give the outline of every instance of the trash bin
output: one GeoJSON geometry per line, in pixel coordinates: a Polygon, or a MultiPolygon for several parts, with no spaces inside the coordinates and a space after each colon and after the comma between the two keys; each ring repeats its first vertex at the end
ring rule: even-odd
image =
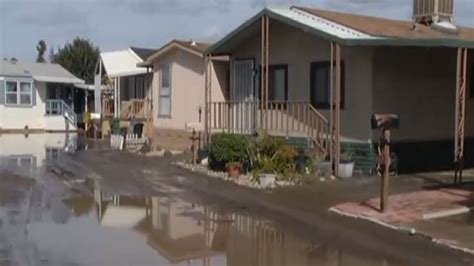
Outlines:
{"type": "Polygon", "coordinates": [[[121,132],[120,125],[120,119],[118,118],[113,118],[111,121],[111,129],[113,134],[119,134],[121,132]]]}
{"type": "Polygon", "coordinates": [[[133,133],[137,135],[138,138],[142,138],[143,131],[144,125],[143,123],[136,123],[133,127],[133,133]]]}

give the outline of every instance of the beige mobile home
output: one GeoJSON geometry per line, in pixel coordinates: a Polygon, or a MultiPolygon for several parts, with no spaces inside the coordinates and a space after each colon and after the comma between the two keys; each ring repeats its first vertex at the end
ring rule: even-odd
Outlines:
{"type": "MultiPolygon", "coordinates": [[[[371,130],[370,119],[373,113],[399,113],[401,128],[392,132],[393,148],[399,158],[399,167],[402,172],[451,168],[454,160],[461,161],[465,158],[466,164],[474,165],[474,116],[467,114],[474,104],[469,101],[474,92],[472,78],[473,67],[474,29],[455,25],[452,16],[452,0],[434,10],[415,10],[413,21],[401,21],[300,7],[277,9],[264,9],[205,51],[210,60],[217,56],[230,56],[230,87],[224,101],[216,101],[212,95],[216,89],[212,83],[207,86],[207,105],[206,128],[208,133],[223,131],[251,134],[264,132],[275,135],[305,139],[310,147],[318,150],[329,159],[338,162],[342,151],[352,148],[356,154],[356,167],[359,171],[370,172],[373,168],[375,144],[380,136],[380,132],[371,130]]],[[[425,1],[415,1],[419,5],[423,5],[425,1]]]]}
{"type": "MultiPolygon", "coordinates": [[[[192,41],[173,40],[154,52],[144,63],[138,65],[153,68],[153,79],[152,83],[153,99],[153,123],[158,135],[166,134],[175,136],[182,135],[185,139],[186,145],[188,145],[189,139],[181,133],[185,131],[187,124],[194,123],[199,123],[203,121],[205,72],[205,59],[203,55],[204,50],[210,46],[209,44],[192,41]]],[[[227,90],[228,63],[225,57],[214,61],[210,68],[213,74],[213,101],[224,101],[224,94],[227,90]]]]}

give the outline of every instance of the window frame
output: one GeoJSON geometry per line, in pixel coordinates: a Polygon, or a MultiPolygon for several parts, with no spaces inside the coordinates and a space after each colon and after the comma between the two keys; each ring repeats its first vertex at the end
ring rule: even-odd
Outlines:
{"type": "Polygon", "coordinates": [[[32,82],[19,81],[19,83],[18,98],[19,105],[28,106],[32,106],[33,104],[33,91],[32,82]],[[29,84],[29,92],[27,93],[22,92],[21,89],[21,85],[24,84],[29,84]],[[28,95],[29,97],[29,103],[23,103],[22,104],[21,99],[22,101],[21,96],[28,95]]]}
{"type": "MultiPolygon", "coordinates": [[[[314,94],[315,90],[314,86],[316,85],[314,81],[315,75],[315,69],[322,66],[327,67],[330,76],[330,60],[325,61],[321,61],[311,62],[310,67],[310,87],[309,85],[310,95],[309,102],[314,108],[319,109],[330,109],[330,81],[330,79],[328,83],[328,97],[327,102],[313,102],[314,94]]],[[[343,109],[345,108],[345,62],[341,60],[341,99],[340,108],[343,109]]]]}
{"type": "Polygon", "coordinates": [[[34,90],[33,85],[34,87],[33,81],[29,80],[23,80],[5,79],[4,82],[4,92],[5,106],[16,107],[29,107],[33,106],[33,96],[34,90]],[[15,83],[16,85],[16,92],[8,92],[7,83],[15,83]],[[21,92],[21,84],[29,84],[29,93],[25,93],[21,92]],[[21,103],[21,96],[24,95],[29,95],[29,103],[24,103],[26,104],[21,103]],[[8,102],[8,95],[16,95],[16,103],[12,103],[8,102]]]}
{"type": "Polygon", "coordinates": [[[167,64],[169,65],[162,65],[160,68],[160,82],[159,91],[158,98],[159,96],[158,111],[158,117],[161,118],[171,118],[172,110],[172,64],[167,64]],[[169,94],[164,96],[163,91],[163,70],[164,66],[168,68],[168,82],[169,82],[168,86],[169,90],[169,94]],[[167,114],[163,114],[161,111],[162,105],[162,99],[165,98],[169,99],[169,109],[167,114]]]}

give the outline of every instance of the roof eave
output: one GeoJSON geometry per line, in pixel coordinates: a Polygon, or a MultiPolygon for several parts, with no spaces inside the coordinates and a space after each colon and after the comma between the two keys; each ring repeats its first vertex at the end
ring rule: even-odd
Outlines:
{"type": "Polygon", "coordinates": [[[463,47],[473,49],[474,47],[474,41],[451,39],[415,39],[393,38],[387,38],[382,36],[369,39],[357,39],[341,38],[323,31],[312,28],[304,24],[294,20],[292,20],[274,12],[267,8],[265,8],[254,16],[242,24],[213,45],[204,51],[204,55],[209,55],[214,53],[232,38],[243,31],[249,26],[265,15],[269,16],[271,18],[295,27],[307,32],[311,33],[326,40],[338,43],[345,46],[402,46],[435,47],[463,47]]]}
{"type": "Polygon", "coordinates": [[[461,40],[449,39],[416,39],[394,38],[381,38],[379,39],[353,39],[355,40],[346,39],[341,42],[342,45],[351,46],[399,46],[426,47],[449,47],[454,48],[463,47],[465,48],[474,49],[474,41],[461,40]]]}
{"type": "Polygon", "coordinates": [[[178,48],[189,53],[200,57],[204,57],[203,53],[197,50],[183,45],[176,40],[172,40],[161,47],[154,53],[147,58],[148,59],[144,61],[144,64],[153,65],[153,62],[157,60],[159,58],[164,54],[165,54],[170,50],[174,48],[178,48]]]}
{"type": "Polygon", "coordinates": [[[242,24],[236,29],[231,32],[224,37],[213,45],[204,51],[204,54],[207,55],[211,54],[214,52],[230,39],[239,33],[240,33],[263,16],[266,15],[273,19],[301,29],[304,31],[309,31],[316,35],[321,37],[335,42],[341,43],[345,40],[335,36],[322,31],[317,30],[301,23],[287,18],[278,14],[267,8],[264,9],[248,20],[242,24]]]}

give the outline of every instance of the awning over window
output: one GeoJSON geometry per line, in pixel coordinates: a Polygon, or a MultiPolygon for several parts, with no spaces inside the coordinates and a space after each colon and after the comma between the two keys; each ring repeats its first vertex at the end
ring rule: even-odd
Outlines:
{"type": "Polygon", "coordinates": [[[48,76],[34,75],[33,78],[35,81],[53,83],[57,83],[76,84],[84,84],[84,81],[80,79],[74,77],[60,76],[48,76]]]}

